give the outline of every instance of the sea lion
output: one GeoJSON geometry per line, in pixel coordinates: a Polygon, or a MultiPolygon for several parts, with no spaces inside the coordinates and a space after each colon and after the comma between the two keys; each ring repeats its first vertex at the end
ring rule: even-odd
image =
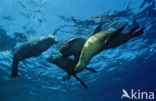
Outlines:
{"type": "Polygon", "coordinates": [[[87,66],[91,58],[102,51],[106,49],[113,48],[114,48],[120,45],[125,43],[130,39],[133,37],[139,36],[139,35],[143,34],[144,28],[141,29],[137,31],[135,30],[139,29],[139,26],[133,27],[129,33],[122,33],[122,32],[125,27],[125,26],[121,28],[114,32],[112,31],[106,31],[100,32],[90,37],[85,43],[83,48],[82,49],[79,60],[75,68],[75,72],[79,72],[80,71],[85,67],[86,67],[86,64],[87,66]]]}
{"type": "MultiPolygon", "coordinates": [[[[67,72],[67,74],[64,78],[64,79],[68,79],[69,80],[71,76],[71,75],[75,77],[78,81],[80,81],[82,85],[86,88],[88,88],[86,84],[80,79],[77,77],[76,73],[74,73],[74,70],[76,63],[75,61],[69,58],[66,58],[60,55],[53,55],[46,59],[48,62],[52,63],[61,68],[66,72],[67,72]]],[[[85,67],[85,69],[89,70],[96,73],[96,70],[89,68],[85,67]]]]}
{"type": "Polygon", "coordinates": [[[16,49],[13,57],[12,72],[11,76],[14,77],[20,76],[18,74],[18,63],[22,60],[27,59],[25,58],[35,57],[39,56],[41,53],[45,51],[49,48],[54,44],[57,43],[57,39],[53,36],[51,35],[47,35],[49,36],[43,36],[39,38],[29,41],[24,42],[23,44],[16,49]]]}
{"type": "Polygon", "coordinates": [[[82,50],[84,43],[85,45],[86,39],[77,37],[75,38],[73,38],[64,43],[59,49],[59,51],[64,57],[68,57],[72,55],[74,55],[74,60],[78,62],[81,50],[82,50]]]}
{"type": "MultiPolygon", "coordinates": [[[[59,48],[59,52],[65,57],[70,57],[68,56],[74,55],[74,59],[77,63],[78,62],[81,51],[84,45],[87,40],[83,38],[77,37],[75,38],[73,38],[67,41],[59,48]]],[[[97,27],[93,30],[92,35],[94,35],[96,33],[100,32],[102,29],[102,25],[104,24],[100,23],[99,23],[97,27]]]]}

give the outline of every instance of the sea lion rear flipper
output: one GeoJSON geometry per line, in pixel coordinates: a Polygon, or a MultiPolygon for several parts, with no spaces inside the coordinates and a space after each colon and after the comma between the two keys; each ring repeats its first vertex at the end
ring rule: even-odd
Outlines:
{"type": "Polygon", "coordinates": [[[80,81],[83,86],[87,89],[88,89],[87,85],[79,78],[75,75],[77,74],[72,75],[79,81],[80,81]]]}
{"type": "Polygon", "coordinates": [[[135,37],[140,35],[143,34],[145,28],[143,28],[139,30],[134,33],[133,33],[131,37],[135,37]]]}
{"type": "Polygon", "coordinates": [[[18,77],[19,76],[18,73],[18,62],[17,62],[14,60],[13,59],[12,70],[11,77],[18,77]]]}
{"type": "Polygon", "coordinates": [[[119,29],[112,33],[112,35],[110,35],[109,40],[113,40],[117,37],[119,36],[126,26],[124,26],[120,28],[119,29]]]}
{"type": "Polygon", "coordinates": [[[63,76],[63,80],[65,81],[70,79],[71,75],[70,74],[66,74],[68,75],[63,76]]]}
{"type": "Polygon", "coordinates": [[[95,29],[92,34],[92,36],[97,33],[101,31],[102,27],[102,25],[104,24],[100,23],[99,24],[95,29]]]}
{"type": "Polygon", "coordinates": [[[134,33],[138,28],[139,30],[139,26],[138,25],[134,27],[130,30],[129,34],[130,34],[134,33]]]}
{"type": "Polygon", "coordinates": [[[84,68],[95,73],[97,73],[97,71],[95,69],[86,67],[84,68]]]}

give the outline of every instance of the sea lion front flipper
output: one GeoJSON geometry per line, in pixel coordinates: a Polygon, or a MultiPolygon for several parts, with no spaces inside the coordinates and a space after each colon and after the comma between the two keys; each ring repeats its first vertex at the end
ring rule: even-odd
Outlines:
{"type": "Polygon", "coordinates": [[[104,24],[100,23],[99,24],[95,29],[92,34],[92,36],[97,33],[101,31],[102,27],[102,25],[104,24]]]}
{"type": "Polygon", "coordinates": [[[84,68],[95,73],[97,73],[97,71],[95,69],[86,67],[84,68]]]}
{"type": "Polygon", "coordinates": [[[79,78],[75,75],[77,74],[72,75],[79,81],[80,81],[83,86],[87,89],[88,89],[87,85],[79,78]]]}
{"type": "Polygon", "coordinates": [[[71,75],[70,74],[66,74],[68,75],[63,76],[63,80],[65,81],[70,79],[71,75]]]}

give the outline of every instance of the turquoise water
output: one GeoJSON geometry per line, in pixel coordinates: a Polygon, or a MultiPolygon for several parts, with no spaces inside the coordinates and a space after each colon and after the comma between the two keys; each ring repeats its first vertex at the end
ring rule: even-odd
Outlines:
{"type": "Polygon", "coordinates": [[[151,91],[156,92],[156,42],[156,29],[156,0],[82,0],[41,0],[0,0],[0,101],[121,101],[122,89],[129,91],[132,89],[144,91],[151,91]],[[114,30],[126,23],[129,27],[126,28],[125,32],[131,28],[133,21],[137,22],[141,28],[146,27],[143,35],[130,40],[126,43],[116,48],[105,50],[99,54],[92,58],[88,66],[97,70],[99,73],[93,73],[85,70],[77,75],[88,85],[89,89],[87,90],[73,77],[68,81],[63,81],[62,78],[66,73],[61,69],[56,66],[45,61],[45,58],[53,54],[57,53],[59,47],[66,41],[73,37],[79,37],[88,38],[101,20],[104,23],[103,30],[114,30]],[[23,42],[45,35],[48,35],[53,34],[58,39],[58,43],[54,45],[49,49],[36,58],[29,58],[19,63],[19,70],[20,76],[17,78],[10,78],[13,54],[16,48],[23,42]]]}

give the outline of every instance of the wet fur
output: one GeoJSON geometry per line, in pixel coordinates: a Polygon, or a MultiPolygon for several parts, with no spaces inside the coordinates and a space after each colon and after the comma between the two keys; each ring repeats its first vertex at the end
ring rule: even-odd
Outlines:
{"type": "MultiPolygon", "coordinates": [[[[74,73],[75,66],[77,62],[74,61],[74,60],[67,58],[64,57],[59,55],[54,55],[46,59],[48,62],[52,63],[61,68],[66,72],[67,72],[68,75],[63,78],[66,79],[70,79],[71,75],[75,77],[78,81],[80,81],[83,86],[88,89],[87,85],[80,79],[77,77],[75,71],[74,73]]],[[[87,68],[86,69],[96,73],[96,71],[90,68],[85,67],[87,68]]]]}
{"type": "Polygon", "coordinates": [[[76,62],[78,62],[80,54],[84,44],[85,44],[86,40],[87,39],[81,38],[77,37],[79,38],[73,38],[64,43],[59,49],[59,51],[63,56],[67,58],[68,57],[74,55],[74,58],[76,62]]]}
{"type": "Polygon", "coordinates": [[[75,72],[77,72],[81,70],[88,65],[89,62],[91,58],[102,51],[106,49],[113,48],[114,48],[121,45],[125,43],[132,38],[140,35],[143,34],[144,28],[140,29],[141,30],[136,31],[139,27],[140,26],[133,27],[129,33],[122,33],[122,32],[125,27],[125,26],[121,28],[114,32],[112,31],[106,31],[100,32],[92,36],[88,39],[84,45],[84,47],[82,49],[79,60],[75,68],[75,72]]]}
{"type": "Polygon", "coordinates": [[[51,36],[40,37],[40,38],[29,41],[28,41],[24,43],[19,47],[16,49],[13,57],[12,72],[11,76],[14,77],[20,76],[18,74],[18,63],[23,60],[27,58],[33,57],[37,57],[38,56],[43,52],[47,50],[49,48],[55,43],[58,41],[53,37],[50,35],[51,36]]]}

